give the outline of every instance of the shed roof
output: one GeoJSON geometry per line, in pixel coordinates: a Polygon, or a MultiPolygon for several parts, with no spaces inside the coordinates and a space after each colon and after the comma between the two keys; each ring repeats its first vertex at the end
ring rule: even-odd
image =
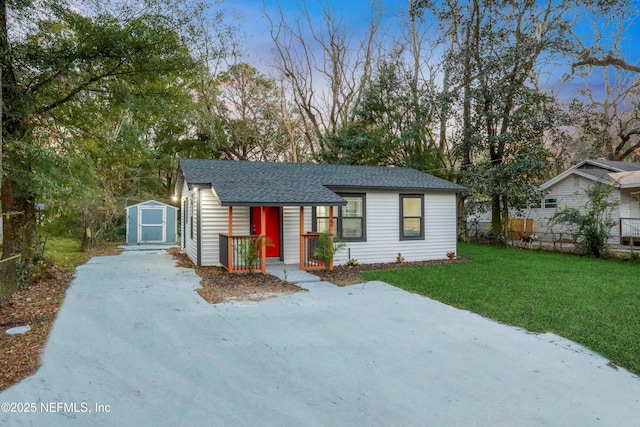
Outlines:
{"type": "MultiPolygon", "coordinates": [[[[396,167],[294,163],[260,162],[217,160],[181,159],[180,164],[183,179],[190,186],[212,186],[223,206],[252,205],[274,206],[295,205],[311,206],[318,205],[345,205],[345,200],[333,191],[358,189],[363,190],[372,189],[422,192],[429,191],[464,192],[467,188],[413,169],[396,167]]],[[[178,192],[183,183],[178,182],[178,192]]]]}
{"type": "Polygon", "coordinates": [[[167,207],[175,209],[177,209],[177,208],[168,204],[156,201],[157,200],[150,200],[142,202],[136,204],[125,207],[125,209],[128,209],[133,207],[142,206],[160,206],[167,207]]]}

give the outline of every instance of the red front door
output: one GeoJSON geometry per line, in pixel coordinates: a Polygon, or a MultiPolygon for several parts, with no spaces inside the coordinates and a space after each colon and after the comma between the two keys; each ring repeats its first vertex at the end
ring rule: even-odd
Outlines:
{"type": "Polygon", "coordinates": [[[276,207],[265,207],[266,223],[266,229],[265,233],[262,232],[261,223],[261,207],[251,207],[252,233],[256,235],[265,234],[273,246],[267,246],[266,251],[266,257],[280,257],[280,208],[276,207]]]}

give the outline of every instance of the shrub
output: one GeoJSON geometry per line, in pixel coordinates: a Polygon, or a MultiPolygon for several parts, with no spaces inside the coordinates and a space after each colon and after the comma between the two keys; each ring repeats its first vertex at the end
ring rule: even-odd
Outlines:
{"type": "Polygon", "coordinates": [[[243,264],[246,265],[250,273],[253,273],[261,255],[261,250],[263,246],[273,246],[273,242],[265,236],[257,236],[259,237],[243,239],[239,244],[238,252],[243,264]]]}
{"type": "Polygon", "coordinates": [[[316,247],[313,252],[314,257],[322,262],[326,271],[330,271],[335,254],[346,246],[344,242],[332,239],[328,233],[320,233],[316,247]]]}
{"type": "Polygon", "coordinates": [[[567,225],[572,228],[577,253],[592,255],[600,258],[604,256],[608,250],[608,246],[607,242],[610,236],[610,230],[615,224],[610,215],[610,209],[618,204],[608,199],[612,187],[607,185],[597,184],[585,190],[588,200],[584,208],[584,212],[574,208],[559,208],[553,217],[552,221],[567,225]]]}

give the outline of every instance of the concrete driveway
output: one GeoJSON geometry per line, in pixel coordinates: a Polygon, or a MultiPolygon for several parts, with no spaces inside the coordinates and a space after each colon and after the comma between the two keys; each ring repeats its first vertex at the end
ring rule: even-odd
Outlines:
{"type": "Polygon", "coordinates": [[[534,335],[375,281],[342,289],[323,283],[308,283],[309,291],[248,305],[235,304],[209,305],[195,293],[199,280],[192,270],[176,268],[170,256],[162,251],[126,252],[116,257],[99,257],[80,267],[56,321],[38,373],[0,394],[1,410],[0,425],[79,426],[430,426],[473,425],[496,426],[637,426],[640,422],[640,379],[623,370],[608,368],[608,361],[575,344],[550,334],[534,335]],[[7,409],[26,411],[31,413],[6,413],[7,409]]]}

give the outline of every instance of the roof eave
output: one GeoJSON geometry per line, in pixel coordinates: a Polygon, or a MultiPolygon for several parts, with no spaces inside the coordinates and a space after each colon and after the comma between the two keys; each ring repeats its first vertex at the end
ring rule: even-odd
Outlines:
{"type": "Polygon", "coordinates": [[[275,202],[253,201],[230,201],[221,201],[221,206],[230,207],[250,207],[254,206],[275,207],[284,207],[289,206],[298,207],[303,206],[301,207],[307,206],[311,207],[316,206],[343,206],[347,205],[347,201],[329,201],[303,202],[299,201],[287,202],[275,202]]]}
{"type": "Polygon", "coordinates": [[[328,185],[326,187],[333,191],[341,192],[356,191],[380,191],[404,193],[427,193],[431,192],[450,193],[468,193],[469,189],[465,187],[459,186],[459,188],[439,188],[435,187],[431,188],[421,187],[395,187],[373,186],[346,186],[328,185]]]}

